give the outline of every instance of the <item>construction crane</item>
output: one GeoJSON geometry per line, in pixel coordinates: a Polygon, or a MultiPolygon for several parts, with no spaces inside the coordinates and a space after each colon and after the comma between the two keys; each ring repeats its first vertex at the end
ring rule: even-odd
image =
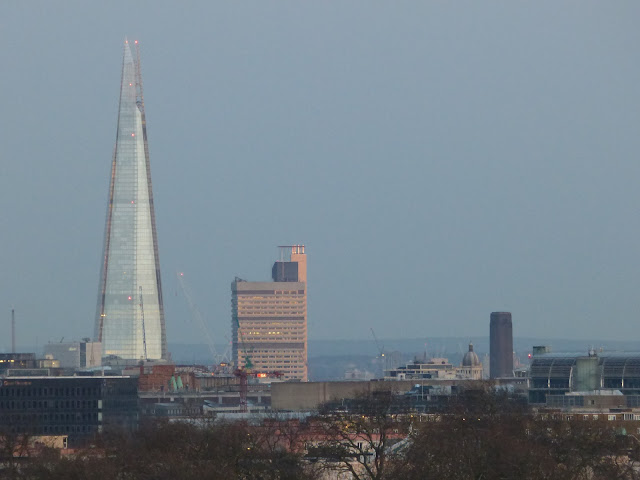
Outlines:
{"type": "Polygon", "coordinates": [[[239,377],[240,381],[240,397],[239,402],[240,408],[240,412],[245,413],[248,411],[247,397],[248,391],[248,377],[263,378],[279,378],[283,376],[283,373],[275,371],[271,372],[253,372],[243,367],[236,369],[234,373],[235,376],[239,377]]]}
{"type": "Polygon", "coordinates": [[[228,335],[225,335],[226,347],[224,352],[222,355],[223,361],[229,364],[231,364],[232,363],[228,360],[231,358],[231,352],[233,343],[230,339],[228,335]]]}
{"type": "Polygon", "coordinates": [[[385,346],[381,346],[372,327],[371,326],[370,330],[377,348],[379,352],[379,356],[375,357],[380,359],[381,365],[382,373],[384,376],[384,372],[387,365],[385,356],[384,347],[385,346]]]}
{"type": "Polygon", "coordinates": [[[241,367],[239,359],[235,370],[233,374],[239,378],[240,398],[239,397],[240,410],[242,413],[246,413],[248,409],[247,401],[248,385],[248,375],[255,375],[252,371],[253,365],[251,358],[251,353],[253,349],[249,351],[247,347],[242,329],[240,325],[239,319],[236,315],[235,319],[236,321],[236,326],[239,338],[238,355],[241,349],[244,354],[244,363],[241,367]]]}
{"type": "Polygon", "coordinates": [[[221,363],[222,359],[218,353],[211,335],[210,334],[202,315],[193,300],[193,296],[184,276],[184,272],[177,272],[178,281],[189,308],[193,316],[196,320],[205,337],[206,342],[212,356],[216,365],[221,363]]]}
{"type": "MultiPolygon", "coordinates": [[[[244,366],[242,367],[240,365],[240,361],[236,366],[237,368],[243,368],[249,370],[253,369],[253,364],[251,359],[251,355],[253,351],[253,346],[245,341],[244,335],[242,330],[240,326],[239,320],[236,316],[236,325],[239,337],[239,344],[238,351],[242,350],[244,354],[244,366]]],[[[239,357],[239,351],[238,354],[239,357]]]]}
{"type": "Polygon", "coordinates": [[[239,392],[240,396],[239,400],[240,412],[245,413],[248,411],[247,395],[248,393],[248,377],[263,378],[279,378],[283,376],[283,373],[275,371],[269,372],[254,372],[251,357],[253,350],[253,345],[245,341],[244,335],[239,320],[236,316],[236,325],[239,338],[239,343],[238,350],[244,352],[244,363],[241,367],[239,360],[233,375],[239,378],[239,392]]]}
{"type": "Polygon", "coordinates": [[[371,332],[377,348],[380,354],[380,357],[383,358],[385,357],[384,348],[384,346],[380,346],[379,342],[372,327],[370,329],[371,332]]]}
{"type": "Polygon", "coordinates": [[[139,294],[140,304],[139,302],[141,317],[143,340],[144,360],[146,361],[148,360],[146,340],[145,320],[144,318],[143,295],[143,289],[141,285],[139,287],[139,294]]]}

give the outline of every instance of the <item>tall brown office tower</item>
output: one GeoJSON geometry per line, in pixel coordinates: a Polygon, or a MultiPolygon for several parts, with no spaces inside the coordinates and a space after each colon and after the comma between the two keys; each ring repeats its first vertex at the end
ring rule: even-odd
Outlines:
{"type": "Polygon", "coordinates": [[[250,369],[255,373],[281,372],[284,380],[308,381],[307,360],[307,271],[305,249],[303,245],[281,246],[281,259],[275,262],[272,269],[272,282],[250,282],[236,278],[232,285],[232,323],[233,361],[236,366],[250,369]]]}
{"type": "Polygon", "coordinates": [[[512,316],[510,312],[492,312],[490,318],[490,378],[513,377],[513,345],[512,322],[512,316]]]}

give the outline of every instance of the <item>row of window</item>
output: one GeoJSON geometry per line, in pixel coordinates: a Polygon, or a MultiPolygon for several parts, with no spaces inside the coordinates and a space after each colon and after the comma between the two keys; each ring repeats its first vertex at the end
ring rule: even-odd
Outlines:
{"type": "Polygon", "coordinates": [[[67,396],[65,397],[74,396],[98,396],[100,393],[100,389],[96,387],[92,388],[72,387],[49,387],[40,388],[32,387],[2,387],[0,390],[0,397],[28,397],[67,396]]]}
{"type": "Polygon", "coordinates": [[[290,305],[280,303],[276,304],[257,303],[245,304],[247,305],[240,304],[237,309],[238,311],[245,312],[248,310],[273,310],[277,309],[282,310],[289,310],[304,311],[306,307],[303,303],[298,304],[290,305]]]}
{"type": "Polygon", "coordinates": [[[89,422],[98,424],[99,414],[97,413],[84,413],[76,413],[34,414],[16,414],[0,415],[0,422],[5,425],[31,425],[38,426],[47,423],[64,423],[68,424],[72,423],[89,422]]]}
{"type": "Polygon", "coordinates": [[[296,359],[301,361],[303,359],[303,355],[286,355],[282,356],[276,355],[256,355],[255,352],[251,352],[253,353],[252,358],[258,358],[262,360],[269,359],[296,359]]]}
{"type": "MultiPolygon", "coordinates": [[[[640,414],[628,413],[619,413],[617,414],[607,414],[607,420],[610,421],[624,420],[625,421],[640,421],[640,414]]],[[[579,415],[569,414],[554,414],[550,415],[546,414],[542,414],[540,419],[545,420],[549,419],[558,420],[560,419],[568,421],[572,421],[575,419],[579,418],[579,415]]],[[[599,414],[583,414],[582,419],[586,421],[591,420],[595,421],[600,418],[599,414]]],[[[640,428],[638,428],[638,433],[640,433],[640,428]]]]}
{"type": "MultiPolygon", "coordinates": [[[[89,425],[40,425],[31,427],[28,429],[31,434],[39,435],[46,434],[70,434],[74,433],[79,434],[87,434],[95,432],[99,430],[99,426],[89,425]]],[[[13,433],[25,432],[24,428],[9,427],[9,430],[13,433]]]]}
{"type": "Polygon", "coordinates": [[[286,327],[281,325],[283,324],[270,321],[257,321],[252,319],[248,321],[243,319],[243,328],[249,328],[261,330],[268,330],[280,332],[285,331],[291,331],[296,332],[303,331],[307,328],[302,319],[296,322],[288,322],[286,327]]]}
{"type": "Polygon", "coordinates": [[[267,298],[262,298],[249,300],[245,299],[239,299],[237,302],[238,305],[250,305],[254,304],[267,305],[275,305],[290,304],[299,305],[304,304],[305,300],[304,297],[297,296],[290,298],[275,298],[271,297],[267,298]]]}
{"type": "MultiPolygon", "coordinates": [[[[531,378],[530,382],[533,389],[560,388],[569,388],[570,382],[569,378],[548,378],[531,378]]],[[[605,378],[603,382],[603,388],[608,389],[640,389],[640,379],[623,379],[619,378],[613,379],[607,379],[605,378]]]]}
{"type": "MultiPolygon", "coordinates": [[[[252,318],[249,320],[242,320],[243,324],[246,322],[250,322],[253,326],[266,326],[284,328],[300,328],[305,326],[304,320],[302,319],[297,320],[297,322],[293,321],[282,321],[281,322],[279,318],[264,320],[257,318],[252,318]]],[[[234,321],[233,325],[237,327],[237,322],[234,321]]]]}
{"type": "Polygon", "coordinates": [[[238,297],[246,299],[249,298],[254,299],[258,299],[267,297],[273,295],[300,295],[304,294],[305,290],[280,290],[270,291],[272,290],[264,291],[257,291],[239,290],[236,292],[238,297]]]}
{"type": "Polygon", "coordinates": [[[6,401],[0,401],[0,410],[7,409],[7,410],[18,409],[67,409],[90,408],[98,408],[98,400],[65,400],[41,400],[37,401],[33,400],[22,401],[8,400],[6,401]]]}

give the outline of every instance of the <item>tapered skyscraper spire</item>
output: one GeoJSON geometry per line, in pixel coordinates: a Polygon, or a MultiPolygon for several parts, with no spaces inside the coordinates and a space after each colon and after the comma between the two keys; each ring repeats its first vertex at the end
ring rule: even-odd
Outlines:
{"type": "Polygon", "coordinates": [[[135,56],[131,49],[131,44],[125,39],[116,144],[114,153],[105,231],[104,251],[95,324],[95,339],[102,342],[103,358],[129,360],[168,359],[155,218],[148,149],[138,41],[134,42],[135,56]]]}

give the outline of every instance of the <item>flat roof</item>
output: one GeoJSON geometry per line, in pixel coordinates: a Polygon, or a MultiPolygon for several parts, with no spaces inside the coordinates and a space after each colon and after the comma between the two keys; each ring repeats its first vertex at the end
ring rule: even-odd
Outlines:
{"type": "Polygon", "coordinates": [[[631,358],[640,357],[640,352],[636,351],[597,351],[591,355],[587,352],[553,352],[537,353],[532,355],[531,359],[542,358],[580,358],[587,357],[610,358],[631,358]]]}
{"type": "Polygon", "coordinates": [[[20,380],[43,379],[62,379],[66,380],[75,379],[103,379],[120,378],[118,379],[127,378],[133,378],[130,376],[126,376],[108,375],[102,376],[103,375],[99,376],[0,376],[0,380],[20,380]]]}

